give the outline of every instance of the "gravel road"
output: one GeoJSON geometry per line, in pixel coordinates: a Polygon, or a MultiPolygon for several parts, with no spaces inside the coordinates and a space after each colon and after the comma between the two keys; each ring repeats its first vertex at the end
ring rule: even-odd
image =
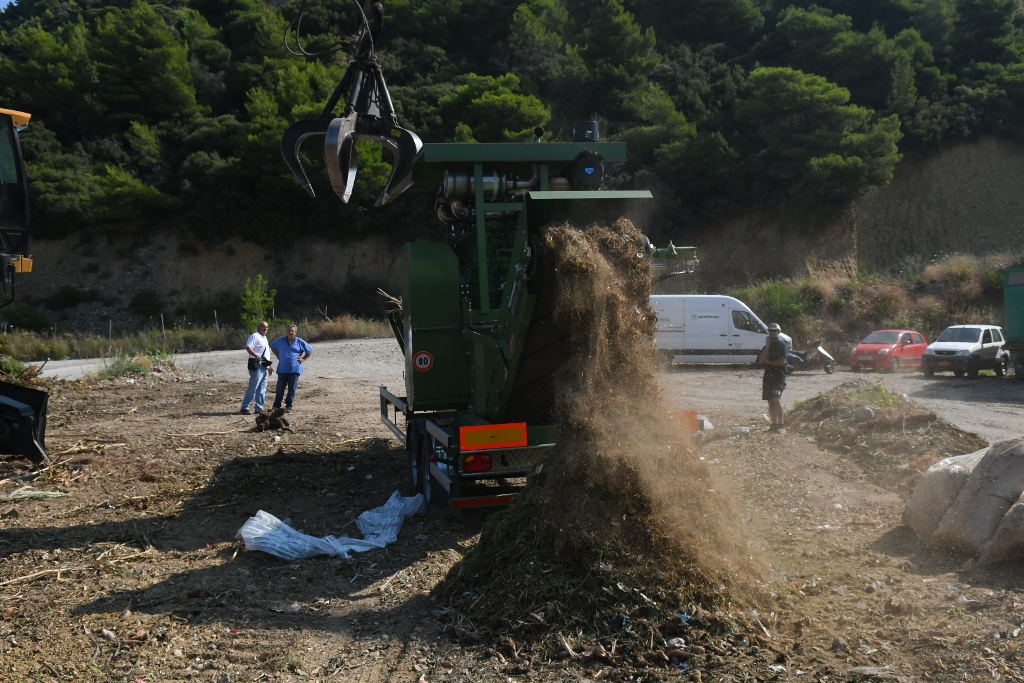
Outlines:
{"type": "MultiPolygon", "coordinates": [[[[852,379],[878,380],[889,390],[905,394],[961,428],[975,433],[992,442],[1024,434],[1024,381],[986,376],[976,380],[956,379],[949,375],[940,375],[928,380],[918,372],[909,371],[895,374],[857,373],[841,370],[831,375],[818,371],[800,372],[790,376],[783,403],[788,407],[852,379]]],[[[692,409],[707,414],[725,414],[738,419],[749,419],[766,412],[766,404],[760,400],[760,371],[749,367],[715,366],[676,366],[662,373],[663,387],[668,406],[675,409],[692,409]]],[[[385,385],[403,392],[403,358],[392,339],[319,342],[303,378],[303,388],[310,389],[320,386],[328,391],[342,379],[349,388],[360,387],[359,400],[372,400],[377,385],[385,385]]],[[[180,368],[238,380],[245,378],[244,353],[240,350],[178,355],[175,360],[180,368]]],[[[67,360],[47,363],[42,376],[75,379],[103,369],[103,360],[67,360]]]]}

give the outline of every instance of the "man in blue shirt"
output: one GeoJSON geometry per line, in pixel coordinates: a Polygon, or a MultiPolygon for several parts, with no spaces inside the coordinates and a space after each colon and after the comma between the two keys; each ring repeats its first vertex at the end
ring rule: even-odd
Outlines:
{"type": "Polygon", "coordinates": [[[297,325],[289,325],[285,336],[280,337],[270,344],[271,351],[279,360],[277,372],[278,376],[275,399],[273,407],[280,409],[286,386],[288,391],[285,401],[287,412],[291,412],[298,380],[303,371],[304,364],[312,354],[313,348],[304,340],[297,337],[297,325]]]}

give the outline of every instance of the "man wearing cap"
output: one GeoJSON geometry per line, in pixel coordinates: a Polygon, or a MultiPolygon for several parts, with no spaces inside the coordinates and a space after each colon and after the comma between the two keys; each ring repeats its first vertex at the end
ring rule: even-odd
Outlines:
{"type": "Polygon", "coordinates": [[[786,357],[788,349],[785,340],[781,338],[781,326],[775,322],[767,325],[768,335],[765,346],[758,356],[757,362],[765,366],[762,384],[762,399],[768,402],[769,415],[771,423],[770,431],[785,433],[785,417],[781,399],[782,394],[786,387],[786,376],[785,367],[787,362],[786,357]]]}

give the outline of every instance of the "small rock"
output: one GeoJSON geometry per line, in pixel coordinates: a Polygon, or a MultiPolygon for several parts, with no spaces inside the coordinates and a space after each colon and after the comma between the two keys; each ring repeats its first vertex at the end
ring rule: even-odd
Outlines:
{"type": "Polygon", "coordinates": [[[850,648],[848,643],[844,639],[840,637],[836,637],[833,641],[831,648],[831,650],[838,652],[848,652],[850,648]]]}
{"type": "Polygon", "coordinates": [[[903,615],[911,613],[913,610],[912,606],[904,600],[897,597],[891,597],[887,602],[885,606],[886,613],[897,615],[903,615]]]}

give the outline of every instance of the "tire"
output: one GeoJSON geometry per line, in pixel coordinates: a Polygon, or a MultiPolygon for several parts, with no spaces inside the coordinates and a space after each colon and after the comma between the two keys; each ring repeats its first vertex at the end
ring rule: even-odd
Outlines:
{"type": "Polygon", "coordinates": [[[979,375],[979,363],[976,358],[972,357],[969,362],[967,367],[966,374],[969,379],[977,379],[979,375]]]}
{"type": "Polygon", "coordinates": [[[891,373],[895,373],[899,372],[900,368],[900,362],[898,358],[892,358],[887,368],[887,372],[891,373]]]}
{"type": "Polygon", "coordinates": [[[1006,356],[1001,356],[998,360],[994,369],[996,376],[1000,378],[1009,375],[1009,364],[1008,360],[1006,356]]]}
{"type": "Polygon", "coordinates": [[[827,374],[833,374],[835,370],[835,366],[834,363],[829,362],[824,364],[824,372],[827,374]]]}
{"type": "Polygon", "coordinates": [[[926,378],[933,378],[935,373],[935,369],[928,366],[922,366],[922,370],[923,374],[926,378]]]}
{"type": "Polygon", "coordinates": [[[963,370],[953,370],[953,373],[956,378],[962,378],[965,374],[963,370]]]}

